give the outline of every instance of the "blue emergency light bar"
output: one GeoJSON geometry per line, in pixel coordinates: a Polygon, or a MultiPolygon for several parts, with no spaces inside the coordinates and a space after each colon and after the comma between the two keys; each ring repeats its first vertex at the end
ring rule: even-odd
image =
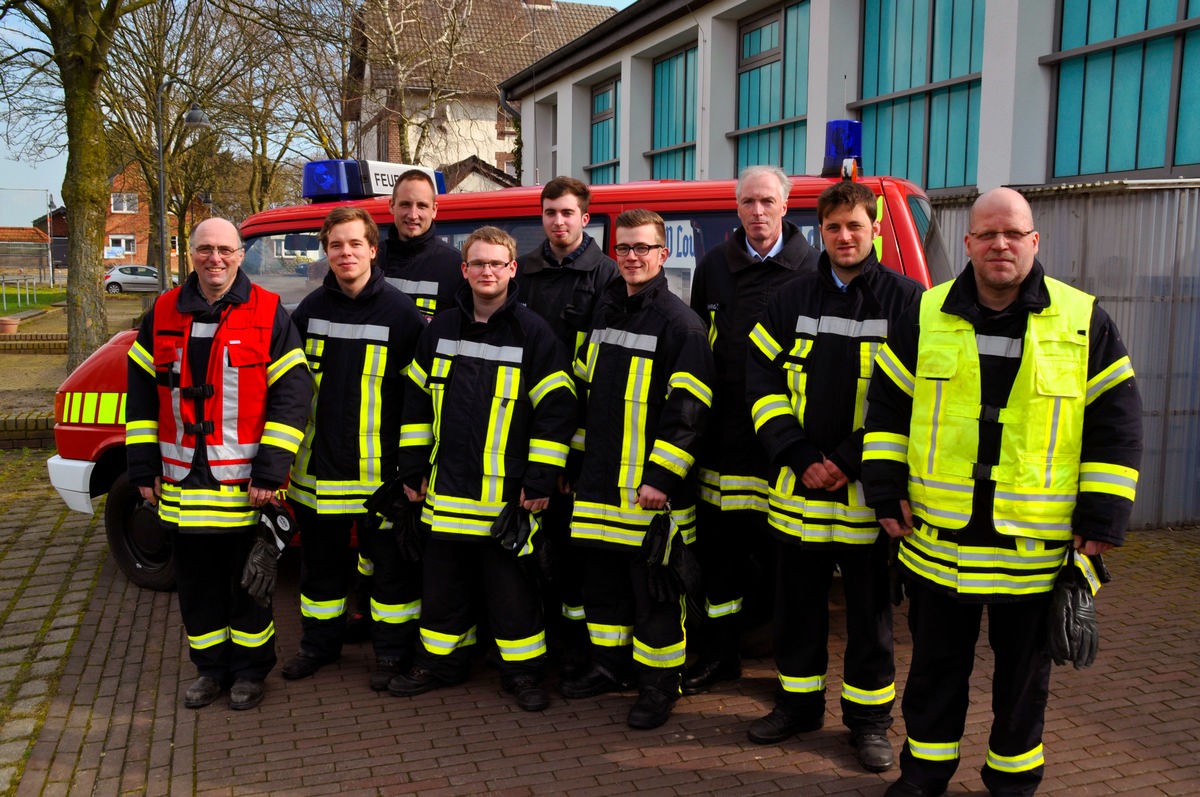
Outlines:
{"type": "Polygon", "coordinates": [[[396,179],[407,170],[418,169],[428,174],[434,181],[438,194],[446,193],[444,175],[440,172],[425,167],[366,160],[323,160],[306,163],[303,170],[302,195],[314,203],[350,200],[379,196],[390,196],[396,179]]]}
{"type": "Polygon", "coordinates": [[[843,174],[843,166],[845,161],[852,159],[856,165],[858,173],[862,173],[862,123],[854,120],[833,120],[826,123],[825,156],[821,173],[821,177],[836,177],[843,174]]]}

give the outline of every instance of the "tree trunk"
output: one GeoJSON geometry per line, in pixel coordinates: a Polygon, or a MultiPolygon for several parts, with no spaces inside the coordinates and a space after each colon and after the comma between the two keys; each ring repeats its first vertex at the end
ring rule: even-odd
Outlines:
{"type": "Polygon", "coordinates": [[[103,133],[104,118],[95,87],[97,72],[91,65],[72,59],[59,59],[64,96],[67,126],[68,158],[62,192],[63,200],[70,213],[67,261],[68,368],[72,370],[108,340],[107,316],[103,298],[103,248],[107,208],[111,199],[107,170],[107,146],[103,133]]]}

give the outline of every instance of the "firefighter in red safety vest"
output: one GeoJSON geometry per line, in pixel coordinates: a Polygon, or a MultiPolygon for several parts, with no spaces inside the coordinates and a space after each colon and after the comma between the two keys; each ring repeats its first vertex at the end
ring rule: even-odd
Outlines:
{"type": "Polygon", "coordinates": [[[271,609],[257,604],[238,583],[254,541],[261,508],[285,482],[308,416],[312,387],[298,335],[277,295],[256,286],[239,270],[244,252],[236,227],[224,219],[202,221],[191,234],[193,272],[182,285],[163,294],[146,315],[130,353],[125,436],[129,477],[168,527],[175,553],[179,603],[192,659],[201,677],[186,690],[184,705],[194,709],[211,703],[230,687],[230,708],[249,709],[262,702],[265,678],[276,662],[271,609]]]}

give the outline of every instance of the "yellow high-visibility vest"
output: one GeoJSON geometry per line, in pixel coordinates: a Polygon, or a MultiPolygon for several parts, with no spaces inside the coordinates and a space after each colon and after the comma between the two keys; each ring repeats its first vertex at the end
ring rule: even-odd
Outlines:
{"type": "Polygon", "coordinates": [[[953,282],[934,287],[922,296],[918,355],[907,460],[910,474],[909,494],[913,512],[935,527],[950,530],[963,528],[970,519],[976,480],[992,479],[996,484],[992,521],[1000,534],[1046,540],[1070,540],[1071,520],[1079,485],[1091,315],[1095,298],[1048,276],[1044,281],[1052,302],[1048,308],[1030,314],[1022,348],[1021,363],[1005,407],[997,410],[982,404],[979,348],[974,327],[966,319],[940,311],[953,282]],[[978,465],[980,417],[992,417],[1002,424],[999,464],[992,466],[978,465]]]}

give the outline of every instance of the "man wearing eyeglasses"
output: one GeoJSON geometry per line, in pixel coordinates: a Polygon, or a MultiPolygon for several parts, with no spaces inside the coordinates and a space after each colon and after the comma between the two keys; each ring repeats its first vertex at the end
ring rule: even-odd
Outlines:
{"type": "Polygon", "coordinates": [[[994,653],[992,725],[981,779],[993,796],[1034,795],[1045,768],[1042,736],[1051,662],[1046,646],[1050,597],[1071,546],[1077,554],[1096,555],[1122,544],[1132,509],[1142,450],[1141,404],[1129,358],[1116,326],[1091,296],[1048,276],[1036,257],[1040,241],[1028,202],[1014,190],[1001,187],[982,194],[972,208],[964,244],[971,265],[953,281],[933,287],[896,325],[879,355],[870,390],[862,474],[867,498],[888,534],[897,540],[908,596],[913,655],[902,704],[908,738],[900,757],[901,778],[885,792],[892,797],[943,794],[957,768],[983,607],[987,606],[989,643],[994,653]]]}
{"type": "Polygon", "coordinates": [[[762,565],[773,565],[766,520],[770,459],[756,437],[746,401],[745,380],[749,333],[761,317],[772,294],[798,276],[814,272],[818,254],[798,227],[784,219],[792,182],[779,166],[757,165],[743,170],[735,187],[740,226],[727,241],[707,252],[695,271],[690,305],[707,325],[716,368],[712,420],[702,446],[698,468],[700,502],[697,507],[697,546],[701,561],[705,596],[705,613],[699,627],[699,657],[685,675],[682,688],[685,694],[705,693],[717,682],[738,679],[741,673],[739,646],[743,623],[743,601],[755,551],[762,565]]]}
{"type": "Polygon", "coordinates": [[[500,658],[501,682],[524,711],[542,711],[550,702],[542,686],[546,649],[542,605],[530,563],[538,540],[538,520],[565,464],[577,414],[574,383],[567,372],[567,360],[547,322],[517,301],[515,242],[504,230],[485,226],[472,233],[464,243],[461,272],[467,280],[457,294],[458,306],[435,317],[422,337],[410,367],[403,411],[399,473],[410,501],[424,501],[421,517],[431,530],[422,561],[424,587],[417,653],[413,667],[392,679],[387,690],[394,696],[414,696],[465,680],[477,633],[471,599],[481,584],[500,658]],[[504,512],[529,526],[528,538],[506,550],[495,538],[503,529],[492,529],[504,512]]]}
{"type": "Polygon", "coordinates": [[[588,548],[584,566],[583,601],[592,649],[591,668],[560,683],[560,691],[567,698],[584,698],[637,685],[639,696],[627,715],[627,725],[639,729],[657,728],[667,721],[678,698],[686,651],[684,637],[685,597],[652,592],[650,580],[654,574],[642,545],[648,533],[668,520],[670,546],[684,546],[694,539],[694,490],[688,482],[712,398],[712,357],[700,318],[669,291],[664,266],[668,258],[664,222],[658,214],[640,209],[622,212],[614,224],[620,277],[605,289],[591,330],[575,361],[575,372],[586,398],[582,460],[571,527],[572,543],[588,548]],[[671,517],[655,519],[666,510],[671,517]]]}
{"type": "Polygon", "coordinates": [[[312,385],[298,335],[278,297],[254,284],[239,270],[244,254],[236,227],[223,218],[202,221],[191,233],[193,272],[181,286],[162,294],[144,319],[130,354],[126,416],[126,453],[129,477],[169,530],[174,550],[180,609],[198,679],[186,690],[184,705],[193,709],[211,704],[229,687],[231,709],[250,709],[262,702],[265,678],[277,662],[271,608],[258,605],[238,584],[253,544],[261,508],[285,482],[308,416],[312,385]]]}

